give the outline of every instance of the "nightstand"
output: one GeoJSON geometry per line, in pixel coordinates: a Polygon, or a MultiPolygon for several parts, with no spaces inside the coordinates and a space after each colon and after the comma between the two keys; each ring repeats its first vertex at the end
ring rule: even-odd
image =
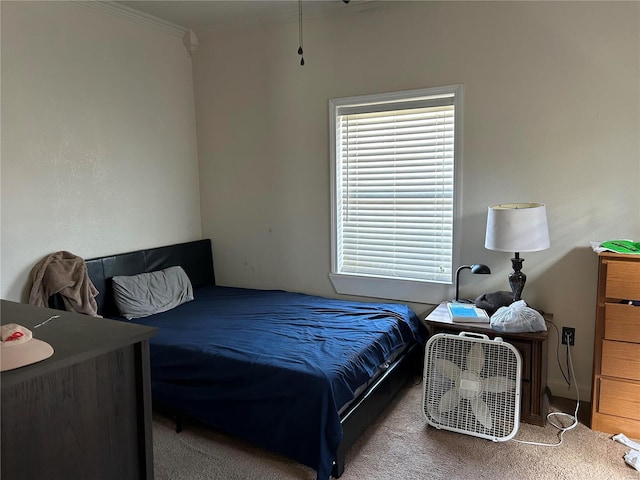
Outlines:
{"type": "MultiPolygon", "coordinates": [[[[514,333],[500,332],[491,329],[488,323],[452,323],[446,303],[442,303],[423,319],[430,335],[443,333],[456,335],[463,331],[485,334],[490,338],[500,337],[515,347],[520,353],[522,358],[521,387],[521,406],[520,419],[524,422],[541,426],[545,426],[549,402],[549,396],[546,383],[547,371],[547,332],[523,333],[514,333]]],[[[551,315],[545,313],[545,318],[549,319],[551,315]]]]}

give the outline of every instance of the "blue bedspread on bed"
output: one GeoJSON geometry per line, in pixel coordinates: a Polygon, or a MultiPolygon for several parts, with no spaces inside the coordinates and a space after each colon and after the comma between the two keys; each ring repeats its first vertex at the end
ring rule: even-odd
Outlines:
{"type": "Polygon", "coordinates": [[[264,446],[316,469],[319,479],[328,479],[342,434],[338,409],[353,399],[355,390],[370,379],[391,354],[407,343],[424,340],[424,330],[413,310],[402,304],[362,303],[330,299],[282,291],[266,291],[212,286],[198,289],[194,292],[196,299],[167,312],[136,320],[137,323],[159,327],[158,335],[149,340],[153,399],[231,434],[264,446]]]}

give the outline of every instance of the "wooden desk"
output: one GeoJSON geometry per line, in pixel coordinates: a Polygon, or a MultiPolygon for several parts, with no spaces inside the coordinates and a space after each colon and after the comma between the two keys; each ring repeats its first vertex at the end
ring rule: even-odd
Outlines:
{"type": "Polygon", "coordinates": [[[54,355],[41,362],[4,372],[0,375],[1,393],[1,476],[3,480],[26,479],[50,480],[69,479],[153,479],[153,457],[148,338],[156,334],[154,328],[1,300],[1,323],[17,323],[30,329],[52,315],[61,315],[33,331],[34,337],[52,344],[54,355]]]}
{"type": "Polygon", "coordinates": [[[521,421],[528,423],[542,426],[546,425],[546,416],[548,411],[549,397],[546,384],[547,368],[547,332],[525,333],[515,333],[499,332],[491,329],[488,323],[452,323],[446,304],[442,303],[423,319],[431,336],[439,333],[456,334],[465,331],[485,334],[490,338],[500,337],[512,345],[520,352],[522,359],[521,411],[520,413],[521,421]]]}

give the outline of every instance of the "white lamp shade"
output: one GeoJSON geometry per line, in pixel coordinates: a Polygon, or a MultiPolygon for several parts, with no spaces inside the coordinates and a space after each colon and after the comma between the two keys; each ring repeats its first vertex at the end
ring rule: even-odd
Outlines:
{"type": "Polygon", "coordinates": [[[494,205],[488,208],[485,248],[496,251],[511,252],[528,252],[545,250],[550,247],[550,243],[545,205],[538,203],[511,203],[494,205]]]}

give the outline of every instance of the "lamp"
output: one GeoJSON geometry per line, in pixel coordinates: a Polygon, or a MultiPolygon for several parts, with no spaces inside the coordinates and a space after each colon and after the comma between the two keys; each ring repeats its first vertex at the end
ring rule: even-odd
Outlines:
{"type": "Polygon", "coordinates": [[[456,293],[455,297],[454,302],[463,303],[471,303],[467,300],[459,300],[459,276],[461,271],[465,269],[470,269],[472,274],[490,274],[491,272],[488,266],[483,264],[474,264],[472,265],[463,265],[458,267],[456,271],[456,278],[455,287],[456,293]]]}
{"type": "Polygon", "coordinates": [[[540,203],[512,203],[508,204],[499,204],[488,207],[485,247],[490,250],[506,252],[515,252],[515,257],[511,259],[513,271],[509,276],[509,282],[513,295],[513,301],[519,301],[526,282],[526,276],[521,270],[524,259],[520,258],[519,253],[545,250],[550,247],[550,244],[545,205],[540,203]]]}

